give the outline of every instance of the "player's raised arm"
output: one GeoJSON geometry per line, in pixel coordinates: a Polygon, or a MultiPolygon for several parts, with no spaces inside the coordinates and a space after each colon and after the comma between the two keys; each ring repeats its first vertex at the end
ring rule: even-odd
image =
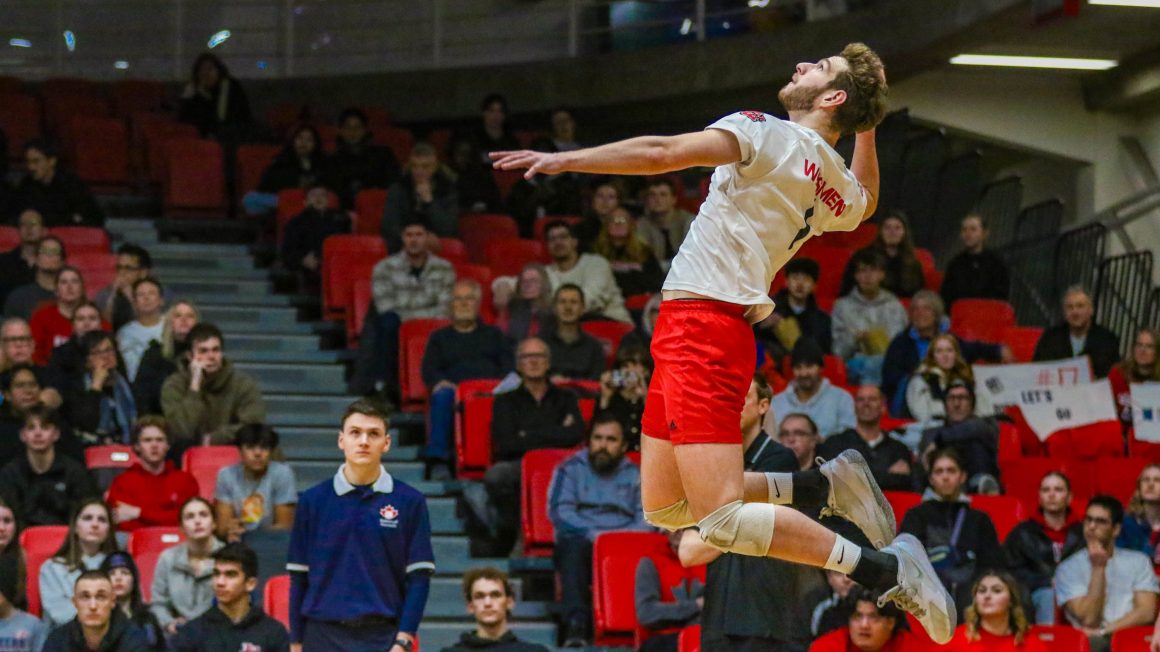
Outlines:
{"type": "Polygon", "coordinates": [[[862,218],[864,220],[873,215],[876,210],[880,185],[879,169],[876,151],[875,129],[870,130],[856,134],[855,146],[851,164],[851,170],[868,195],[868,200],[865,212],[862,218]]]}
{"type": "Polygon", "coordinates": [[[556,153],[537,152],[528,150],[493,152],[489,155],[494,162],[494,167],[504,170],[527,169],[525,178],[530,179],[536,174],[555,174],[563,172],[628,175],[654,175],[699,166],[713,167],[742,161],[742,153],[735,135],[721,130],[710,129],[703,131],[671,136],[647,136],[633,138],[596,147],[556,153]]]}

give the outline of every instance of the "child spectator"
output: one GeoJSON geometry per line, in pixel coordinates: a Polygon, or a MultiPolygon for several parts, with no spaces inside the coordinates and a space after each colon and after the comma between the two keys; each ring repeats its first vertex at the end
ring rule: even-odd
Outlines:
{"type": "Polygon", "coordinates": [[[317,290],[320,286],[323,242],[328,236],[351,233],[351,221],[349,216],[341,211],[329,208],[328,190],[324,187],[316,185],[306,193],[306,209],[290,220],[284,227],[280,255],[283,267],[300,275],[306,288],[317,290]]]}
{"type": "Polygon", "coordinates": [[[855,269],[856,287],[848,294],[835,302],[832,319],[834,353],[846,360],[852,384],[880,384],[884,355],[892,338],[906,328],[907,318],[906,311],[895,295],[882,287],[885,276],[885,260],[882,254],[873,249],[859,251],[851,262],[855,269]]]}

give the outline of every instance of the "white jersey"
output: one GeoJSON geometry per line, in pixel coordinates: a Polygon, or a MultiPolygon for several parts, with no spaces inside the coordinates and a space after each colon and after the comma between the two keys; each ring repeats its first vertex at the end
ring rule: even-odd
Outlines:
{"type": "Polygon", "coordinates": [[[768,293],[774,276],[809,237],[828,231],[852,231],[860,224],[869,201],[865,191],[838,153],[814,130],[759,112],[745,111],[724,117],[706,128],[728,131],[737,137],[743,159],[737,163],[717,167],[712,176],[709,193],[671,265],[663,290],[683,290],[727,302],[748,306],[747,317],[753,323],[771,314],[774,305],[768,293]]]}

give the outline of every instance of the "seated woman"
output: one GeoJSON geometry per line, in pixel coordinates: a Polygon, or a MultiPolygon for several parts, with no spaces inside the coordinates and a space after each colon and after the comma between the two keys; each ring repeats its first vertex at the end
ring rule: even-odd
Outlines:
{"type": "Polygon", "coordinates": [[[67,419],[83,442],[87,445],[114,443],[127,443],[132,426],[137,417],[137,409],[131,385],[121,373],[117,348],[113,335],[103,331],[94,331],[84,335],[80,341],[80,350],[85,360],[85,368],[68,380],[65,393],[64,412],[67,419]]]}
{"type": "Polygon", "coordinates": [[[98,307],[86,299],[81,302],[73,311],[71,320],[72,334],[65,342],[58,345],[52,351],[48,365],[56,378],[70,378],[79,370],[83,370],[85,365],[85,358],[80,349],[80,338],[88,332],[102,330],[109,331],[109,325],[102,320],[98,307]]]}
{"type": "Polygon", "coordinates": [[[127,552],[114,552],[108,556],[102,564],[101,569],[109,575],[118,607],[126,618],[145,635],[147,649],[162,652],[168,649],[163,631],[154,616],[143,601],[139,581],[140,577],[136,562],[127,552]]]}
{"type": "Polygon", "coordinates": [[[1030,626],[1020,600],[1020,587],[1012,576],[1003,571],[988,571],[978,578],[972,589],[973,602],[965,609],[965,622],[958,627],[955,636],[947,646],[955,652],[1047,652],[1047,647],[1040,639],[1029,632],[1030,626]]]}
{"type": "Polygon", "coordinates": [[[589,209],[584,212],[583,219],[575,228],[576,235],[579,240],[579,251],[584,252],[591,252],[598,235],[605,225],[611,218],[615,210],[625,203],[627,193],[623,181],[616,178],[611,178],[594,187],[589,209]]]}
{"type": "Polygon", "coordinates": [[[513,287],[509,282],[505,288],[500,282],[505,279],[509,280],[513,277],[502,277],[493,282],[493,304],[496,316],[495,325],[502,330],[510,341],[517,342],[540,333],[551,331],[554,326],[553,301],[551,283],[545,268],[541,263],[532,262],[525,265],[513,287]]]}
{"type": "Polygon", "coordinates": [[[118,550],[110,508],[99,498],[92,498],[83,502],[74,513],[68,535],[53,557],[42,565],[39,572],[39,588],[43,619],[52,627],[61,626],[76,617],[76,609],[72,601],[75,580],[86,570],[98,570],[108,555],[118,550]]]}
{"type": "Polygon", "coordinates": [[[33,313],[29,323],[35,343],[33,361],[40,366],[48,363],[55,347],[66,342],[73,333],[72,317],[75,310],[82,302],[86,301],[84,281],[79,271],[74,267],[66,266],[60,269],[56,277],[53,302],[42,306],[33,313]]]}
{"type": "MultiPolygon", "coordinates": [[[[896,209],[879,222],[877,236],[873,242],[862,250],[873,249],[882,254],[886,261],[886,275],[881,286],[901,298],[909,298],[924,287],[925,283],[924,271],[921,262],[917,259],[906,216],[902,211],[896,209]]],[[[840,289],[840,297],[848,294],[855,284],[854,276],[856,269],[852,257],[845,268],[840,289]]]]}
{"type": "Polygon", "coordinates": [[[1039,488],[1039,511],[1029,519],[1018,524],[1008,535],[1004,543],[1004,549],[1007,565],[1022,588],[1028,592],[1034,612],[1034,623],[1048,625],[1055,624],[1055,598],[1052,584],[1056,567],[1064,559],[1084,546],[1082,515],[1072,514],[1069,507],[1072,496],[1069,479],[1061,472],[1051,471],[1042,478],[1039,488]]]}
{"type": "Polygon", "coordinates": [[[928,551],[933,565],[943,584],[959,605],[967,604],[972,581],[985,569],[1003,569],[1005,562],[994,525],[987,513],[971,508],[970,499],[963,492],[968,478],[962,459],[954,449],[941,449],[929,456],[929,488],[923,493],[923,502],[906,512],[899,531],[912,534],[922,542],[928,551]]]}
{"type": "Polygon", "coordinates": [[[212,554],[225,545],[214,536],[215,522],[213,506],[201,496],[188,499],[180,510],[180,526],[186,537],[185,541],[165,550],[159,557],[154,572],[150,609],[168,636],[172,636],[181,626],[205,612],[213,604],[214,594],[211,581],[213,569],[212,554]]]}
{"type": "Polygon", "coordinates": [[[1160,570],[1160,548],[1156,545],[1158,533],[1160,529],[1160,464],[1153,463],[1143,469],[1137,479],[1137,488],[1129,502],[1119,536],[1116,541],[1116,546],[1142,552],[1152,558],[1153,566],[1160,570]]]}
{"type": "Polygon", "coordinates": [[[161,340],[152,342],[143,355],[133,382],[134,397],[140,414],[162,414],[160,403],[161,388],[165,380],[177,370],[178,362],[190,348],[186,336],[200,320],[200,313],[195,304],[187,300],[179,300],[172,305],[164,316],[161,340]]]}
{"type": "MultiPolygon", "coordinates": [[[[963,380],[974,386],[975,381],[971,367],[963,357],[957,337],[948,333],[942,333],[932,338],[925,357],[907,385],[906,394],[907,407],[912,418],[921,424],[945,417],[944,399],[947,388],[953,380],[963,380]]],[[[979,393],[976,388],[975,416],[991,416],[996,412],[987,392],[979,393]]]]}
{"type": "Polygon", "coordinates": [[[664,278],[664,274],[655,255],[646,243],[636,234],[636,220],[625,208],[617,207],[601,229],[593,248],[593,252],[605,258],[609,261],[617,284],[625,297],[641,294],[648,294],[659,292],[664,278]]]}
{"type": "Polygon", "coordinates": [[[26,587],[26,569],[24,552],[19,543],[20,528],[14,512],[5,500],[0,497],[0,558],[8,557],[15,558],[15,566],[17,573],[15,580],[16,590],[13,596],[4,595],[12,605],[18,609],[27,610],[26,587]]]}
{"type": "Polygon", "coordinates": [[[1156,349],[1160,335],[1157,331],[1145,328],[1137,331],[1131,354],[1109,371],[1108,379],[1111,384],[1120,421],[1126,427],[1130,427],[1133,419],[1130,389],[1130,384],[1160,381],[1160,367],[1156,353],[1156,349]]]}
{"type": "Polygon", "coordinates": [[[277,195],[279,191],[296,188],[306,189],[329,180],[328,159],[321,146],[321,138],[316,128],[310,125],[302,125],[293,131],[290,138],[282,151],[264,172],[258,186],[257,190],[248,192],[243,198],[243,205],[248,214],[257,215],[274,211],[277,207],[277,195]]]}

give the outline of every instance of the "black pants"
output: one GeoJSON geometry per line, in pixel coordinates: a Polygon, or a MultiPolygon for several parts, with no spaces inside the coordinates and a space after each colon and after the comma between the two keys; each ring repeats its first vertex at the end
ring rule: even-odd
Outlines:
{"type": "Polygon", "coordinates": [[[521,461],[515,460],[496,462],[488,469],[483,478],[491,507],[493,508],[496,522],[491,524],[496,532],[498,549],[510,552],[517,538],[521,523],[521,461]]]}
{"type": "Polygon", "coordinates": [[[385,652],[391,648],[397,636],[397,626],[392,622],[384,622],[380,624],[347,624],[307,619],[303,624],[303,652],[385,652]]]}
{"type": "Polygon", "coordinates": [[[797,643],[781,641],[776,639],[757,637],[737,636],[708,632],[702,629],[701,652],[806,652],[806,647],[797,643]]]}
{"type": "Polygon", "coordinates": [[[592,582],[592,567],[593,545],[586,537],[558,535],[555,543],[554,554],[555,567],[560,579],[563,622],[568,635],[582,635],[586,637],[591,628],[592,582]]]}

